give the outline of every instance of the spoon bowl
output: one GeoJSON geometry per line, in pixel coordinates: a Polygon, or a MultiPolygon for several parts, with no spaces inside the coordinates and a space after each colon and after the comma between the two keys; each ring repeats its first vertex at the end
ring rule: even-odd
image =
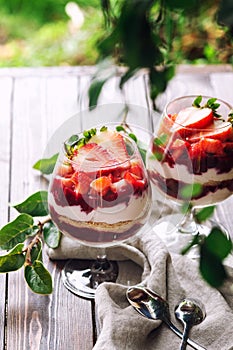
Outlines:
{"type": "Polygon", "coordinates": [[[184,325],[184,331],[182,341],[180,346],[180,350],[185,350],[186,348],[188,335],[190,330],[192,326],[200,324],[204,319],[206,315],[205,307],[204,306],[199,300],[190,298],[185,298],[176,306],[175,311],[175,315],[177,319],[181,321],[184,325]]]}
{"type": "MultiPolygon", "coordinates": [[[[181,331],[171,322],[170,317],[169,306],[166,300],[165,300],[159,295],[157,293],[146,287],[138,286],[131,287],[127,290],[126,295],[129,302],[133,307],[136,311],[148,319],[159,320],[163,321],[176,335],[182,339],[183,335],[181,331]]],[[[187,342],[193,349],[200,350],[206,350],[205,348],[199,345],[191,339],[187,338],[187,342]]]]}

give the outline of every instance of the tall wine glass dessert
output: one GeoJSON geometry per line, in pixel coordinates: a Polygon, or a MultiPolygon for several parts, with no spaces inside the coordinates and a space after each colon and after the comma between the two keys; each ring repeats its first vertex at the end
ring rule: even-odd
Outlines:
{"type": "MultiPolygon", "coordinates": [[[[51,218],[61,232],[86,245],[101,248],[97,259],[91,267],[80,272],[75,281],[66,286],[78,295],[90,298],[94,298],[96,286],[103,281],[116,281],[117,273],[113,264],[107,260],[104,247],[116,245],[126,240],[137,233],[145,223],[150,212],[151,200],[151,191],[145,167],[135,142],[123,132],[119,132],[108,127],[94,128],[74,136],[65,142],[60,154],[50,183],[48,200],[51,218]]],[[[72,267],[68,265],[67,270],[69,274],[72,267]]]]}
{"type": "Polygon", "coordinates": [[[222,201],[232,194],[233,190],[233,148],[232,107],[224,101],[206,96],[184,96],[169,102],[165,109],[147,155],[147,165],[151,180],[157,189],[164,195],[164,199],[181,205],[185,203],[190,208],[185,215],[172,214],[166,217],[162,217],[153,228],[165,242],[171,251],[180,252],[184,245],[189,243],[195,234],[208,234],[213,224],[212,220],[198,226],[193,217],[194,211],[198,208],[213,205],[222,201]]]}

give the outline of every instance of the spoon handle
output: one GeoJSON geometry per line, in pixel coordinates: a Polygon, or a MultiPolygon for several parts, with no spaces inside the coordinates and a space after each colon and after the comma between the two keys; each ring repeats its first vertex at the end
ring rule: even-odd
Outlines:
{"type": "MultiPolygon", "coordinates": [[[[168,320],[164,320],[164,321],[171,330],[178,336],[182,339],[183,337],[183,333],[177,328],[176,327],[173,323],[168,320]]],[[[187,344],[191,346],[193,349],[198,350],[207,350],[207,349],[201,346],[192,340],[188,338],[187,339],[187,344]]]]}
{"type": "Polygon", "coordinates": [[[180,350],[186,350],[188,335],[191,327],[192,326],[186,323],[184,329],[182,340],[180,347],[180,350]]]}

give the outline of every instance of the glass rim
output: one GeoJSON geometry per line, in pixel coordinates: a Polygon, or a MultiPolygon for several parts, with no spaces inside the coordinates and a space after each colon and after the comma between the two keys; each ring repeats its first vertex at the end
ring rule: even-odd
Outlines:
{"type": "MultiPolygon", "coordinates": [[[[170,105],[175,102],[179,102],[181,100],[189,99],[193,99],[193,100],[199,96],[200,95],[184,95],[186,96],[181,96],[176,98],[172,100],[167,103],[164,109],[164,113],[166,118],[169,118],[169,114],[167,110],[170,105]]],[[[173,124],[181,127],[187,130],[195,130],[200,131],[205,130],[205,132],[212,131],[213,129],[213,127],[202,127],[204,128],[190,127],[186,126],[180,123],[175,120],[172,120],[173,124]]],[[[233,108],[228,102],[227,102],[219,98],[216,98],[216,102],[218,102],[222,104],[226,107],[229,108],[229,113],[233,108]]],[[[220,130],[232,125],[231,122],[224,120],[224,122],[228,124],[226,124],[222,126],[220,125],[214,128],[216,130],[220,130]]],[[[208,99],[212,98],[211,96],[205,95],[201,95],[203,99],[209,100],[208,99]]],[[[218,117],[217,119],[216,117],[216,121],[218,121],[218,117]]],[[[220,122],[222,120],[220,119],[219,119],[220,122]]],[[[184,106],[182,109],[185,108],[184,106]]]]}

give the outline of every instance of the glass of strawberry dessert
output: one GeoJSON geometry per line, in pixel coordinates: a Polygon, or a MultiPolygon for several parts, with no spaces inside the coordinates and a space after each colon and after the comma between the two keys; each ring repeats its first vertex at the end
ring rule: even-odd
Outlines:
{"type": "MultiPolygon", "coordinates": [[[[72,137],[66,141],[58,159],[49,188],[49,207],[51,218],[61,232],[86,245],[100,248],[100,253],[90,269],[80,270],[76,285],[66,279],[66,286],[78,295],[90,298],[94,298],[96,286],[103,281],[114,281],[117,277],[117,268],[106,258],[104,247],[117,245],[133,236],[143,227],[150,213],[151,201],[151,190],[145,167],[137,146],[133,139],[123,132],[114,130],[109,127],[94,128],[72,137]]],[[[65,274],[66,278],[71,272],[72,267],[69,261],[65,274]]]]}
{"type": "Polygon", "coordinates": [[[212,220],[198,226],[194,219],[194,212],[197,208],[214,205],[224,200],[232,194],[233,190],[233,148],[232,107],[224,101],[206,96],[184,96],[176,99],[167,104],[147,155],[147,166],[150,178],[152,182],[165,199],[179,204],[184,207],[189,208],[185,215],[173,214],[161,219],[154,227],[155,232],[164,240],[171,251],[180,252],[183,244],[188,244],[195,234],[208,234],[213,224],[212,220]]]}

